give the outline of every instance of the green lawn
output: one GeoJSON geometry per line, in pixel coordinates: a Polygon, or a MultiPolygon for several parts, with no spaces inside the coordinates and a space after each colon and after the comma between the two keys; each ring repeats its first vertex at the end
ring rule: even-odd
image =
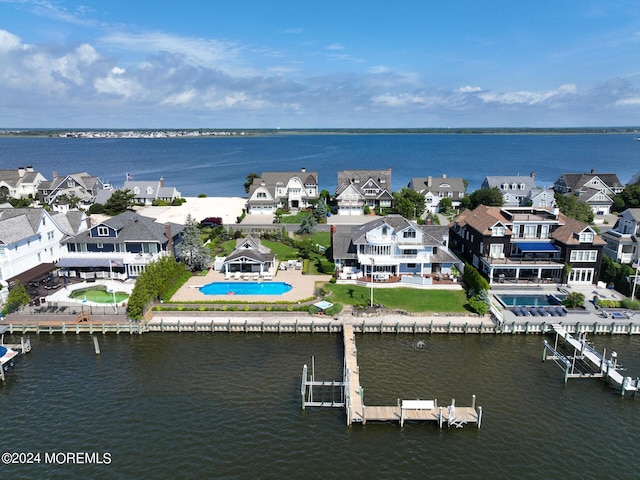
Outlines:
{"type": "Polygon", "coordinates": [[[275,254],[278,261],[298,258],[298,250],[282,243],[277,242],[264,239],[261,239],[261,243],[265,246],[271,249],[271,253],[275,254]]]}
{"type": "Polygon", "coordinates": [[[301,211],[294,215],[288,214],[283,214],[280,218],[280,223],[283,224],[301,223],[303,218],[306,217],[313,215],[310,213],[305,211],[301,211]]]}
{"type": "MultiPolygon", "coordinates": [[[[413,312],[469,313],[465,307],[467,303],[465,291],[435,290],[423,290],[408,288],[373,288],[373,304],[380,304],[389,309],[400,309],[413,312]]],[[[327,284],[323,287],[333,293],[330,298],[330,302],[355,305],[369,305],[371,293],[370,288],[353,285],[327,284]]]]}

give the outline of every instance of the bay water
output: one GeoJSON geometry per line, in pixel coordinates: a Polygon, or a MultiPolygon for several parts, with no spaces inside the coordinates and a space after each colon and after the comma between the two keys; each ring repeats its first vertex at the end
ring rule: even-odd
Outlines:
{"type": "MultiPolygon", "coordinates": [[[[561,369],[542,361],[542,336],[400,335],[361,335],[356,338],[366,405],[395,405],[398,399],[438,399],[440,404],[470,405],[473,393],[484,410],[482,428],[439,430],[435,424],[346,426],[343,409],[301,409],[300,386],[302,367],[314,354],[317,379],[339,380],[342,368],[342,344],[340,335],[147,334],[140,336],[99,336],[101,355],[95,355],[91,336],[32,336],[33,352],[19,358],[0,388],[0,452],[41,453],[41,463],[0,465],[1,478],[409,478],[511,479],[516,478],[637,478],[640,455],[640,399],[624,398],[598,380],[571,380],[565,386],[561,369]],[[45,453],[99,453],[108,463],[42,462],[45,453]]],[[[121,139],[0,138],[0,169],[31,165],[50,179],[52,170],[62,174],[86,171],[120,187],[127,172],[137,180],[164,179],[187,196],[243,196],[244,176],[251,172],[297,170],[319,171],[320,186],[333,193],[339,169],[393,168],[393,189],[405,186],[413,176],[465,177],[474,191],[486,175],[535,174],[541,185],[550,185],[563,172],[597,171],[617,174],[624,183],[640,170],[640,144],[629,135],[293,135],[233,138],[121,139]]],[[[616,350],[629,375],[640,376],[640,338],[623,336],[593,336],[596,349],[616,350]]]]}
{"type": "MultiPolygon", "coordinates": [[[[473,426],[439,430],[435,423],[377,424],[346,426],[343,409],[301,408],[300,385],[302,366],[314,356],[316,379],[339,380],[343,363],[341,336],[322,334],[189,334],[99,335],[101,354],[96,356],[90,335],[35,336],[31,353],[19,359],[0,389],[1,452],[54,452],[91,452],[109,455],[109,464],[46,463],[1,465],[2,478],[347,478],[362,479],[428,478],[509,479],[534,478],[637,478],[640,435],[640,398],[624,398],[599,380],[571,380],[565,386],[562,371],[550,362],[541,363],[541,335],[498,336],[365,334],[357,336],[358,356],[366,405],[394,405],[400,399],[438,399],[439,405],[470,405],[473,393],[484,410],[481,430],[473,426]]],[[[624,336],[593,337],[596,349],[615,349],[631,375],[640,373],[640,338],[624,336]]]]}

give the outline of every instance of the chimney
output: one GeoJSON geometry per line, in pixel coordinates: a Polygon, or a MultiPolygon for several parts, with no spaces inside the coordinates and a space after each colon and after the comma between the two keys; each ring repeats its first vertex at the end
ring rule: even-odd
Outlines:
{"type": "Polygon", "coordinates": [[[58,177],[57,171],[54,171],[52,172],[53,178],[54,179],[58,177]]]}
{"type": "Polygon", "coordinates": [[[443,179],[447,178],[446,174],[444,173],[443,172],[442,177],[443,179]]]}
{"type": "Polygon", "coordinates": [[[165,182],[163,177],[160,177],[160,187],[163,188],[165,187],[165,182]]]}
{"type": "Polygon", "coordinates": [[[91,222],[90,217],[86,217],[85,221],[87,229],[91,229],[91,222]]]}
{"type": "Polygon", "coordinates": [[[27,165],[26,170],[26,171],[31,173],[34,172],[33,166],[31,165],[27,165]]]}
{"type": "Polygon", "coordinates": [[[595,174],[596,172],[596,170],[592,168],[590,171],[591,174],[595,174]]]}
{"type": "Polygon", "coordinates": [[[429,187],[429,189],[432,185],[432,176],[428,176],[427,179],[427,187],[429,187]]]}
{"type": "Polygon", "coordinates": [[[302,173],[305,173],[306,171],[306,167],[302,167],[301,170],[302,173]]]}
{"type": "Polygon", "coordinates": [[[165,235],[168,241],[167,240],[166,250],[169,255],[173,256],[173,247],[172,234],[171,227],[170,223],[165,223],[165,235]]]}
{"type": "Polygon", "coordinates": [[[18,174],[20,178],[24,177],[25,171],[24,167],[20,166],[18,168],[18,174]]]}
{"type": "Polygon", "coordinates": [[[530,178],[535,179],[535,172],[531,172],[530,174],[530,178]]]}

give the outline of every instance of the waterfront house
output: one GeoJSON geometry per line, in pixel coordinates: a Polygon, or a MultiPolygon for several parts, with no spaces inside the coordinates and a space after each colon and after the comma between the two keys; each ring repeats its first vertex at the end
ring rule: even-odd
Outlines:
{"type": "Polygon", "coordinates": [[[113,277],[119,279],[135,278],[145,269],[147,265],[163,256],[175,254],[175,248],[182,239],[183,226],[171,223],[160,224],[150,218],[142,216],[130,211],[128,211],[92,226],[87,230],[66,238],[61,242],[67,248],[57,265],[62,271],[61,275],[86,279],[105,278],[113,277]]]}
{"type": "Polygon", "coordinates": [[[78,223],[74,220],[64,218],[64,222],[57,221],[52,214],[42,208],[0,208],[0,304],[5,300],[10,287],[18,280],[27,287],[30,282],[36,282],[48,276],[55,268],[55,264],[64,252],[59,242],[71,231],[64,229],[64,223],[78,223]]]}
{"type": "Polygon", "coordinates": [[[414,277],[418,278],[436,275],[449,276],[452,272],[452,267],[458,263],[457,258],[448,250],[448,230],[447,226],[420,225],[399,215],[388,215],[355,227],[348,231],[338,232],[333,226],[331,239],[334,263],[340,279],[356,279],[360,277],[373,275],[374,279],[386,280],[394,278],[401,281],[405,275],[407,282],[414,277]]]}
{"type": "Polygon", "coordinates": [[[618,219],[614,227],[602,234],[602,236],[606,243],[604,249],[604,253],[618,262],[621,263],[629,264],[638,259],[639,251],[638,243],[640,240],[640,208],[628,208],[618,215],[618,219]]]}
{"type": "Polygon", "coordinates": [[[63,176],[58,176],[57,172],[53,172],[53,180],[41,182],[38,187],[38,200],[41,204],[50,206],[53,211],[67,211],[74,208],[88,209],[95,201],[97,194],[104,189],[104,184],[97,176],[93,176],[86,172],[82,172],[63,176]]]}
{"type": "Polygon", "coordinates": [[[465,195],[466,189],[464,178],[448,178],[444,173],[441,178],[429,176],[425,178],[419,177],[412,178],[408,185],[409,188],[424,195],[425,199],[425,213],[440,213],[440,199],[447,198],[451,199],[453,208],[458,209],[462,199],[465,195]]]}
{"type": "Polygon", "coordinates": [[[161,201],[170,204],[175,200],[181,198],[180,192],[174,187],[165,186],[165,181],[162,176],[158,181],[138,181],[128,180],[124,182],[123,190],[128,190],[135,195],[133,201],[142,205],[148,206],[153,205],[153,201],[161,201]]]}
{"type": "Polygon", "coordinates": [[[250,186],[247,210],[247,214],[275,214],[277,209],[295,210],[308,208],[319,199],[318,178],[317,172],[307,172],[304,167],[298,172],[263,172],[261,177],[255,178],[250,186]]]}
{"type": "Polygon", "coordinates": [[[271,253],[270,249],[262,244],[259,238],[250,235],[246,237],[238,239],[235,248],[232,253],[223,260],[223,269],[226,275],[235,274],[247,274],[251,273],[260,275],[271,274],[275,274],[275,264],[276,260],[275,255],[271,253]]]}
{"type": "Polygon", "coordinates": [[[339,215],[363,215],[366,206],[373,210],[376,208],[382,209],[391,207],[393,198],[391,184],[392,170],[390,167],[385,170],[346,170],[338,172],[338,184],[335,195],[339,215]]]}
{"type": "Polygon", "coordinates": [[[566,217],[556,208],[512,207],[490,207],[482,205],[473,210],[465,210],[449,224],[452,248],[488,278],[490,282],[540,283],[544,282],[576,284],[594,284],[598,282],[604,240],[587,224],[566,217]]]}
{"type": "Polygon", "coordinates": [[[564,195],[577,195],[579,200],[588,204],[591,208],[594,214],[610,214],[613,203],[613,197],[624,190],[624,184],[621,183],[617,175],[613,173],[596,173],[594,169],[587,173],[564,173],[558,178],[554,184],[554,190],[564,195]]]}
{"type": "Polygon", "coordinates": [[[486,176],[480,188],[497,188],[502,192],[503,198],[503,206],[522,206],[527,205],[528,201],[531,197],[531,193],[535,186],[535,173],[533,172],[526,176],[486,176]]]}
{"type": "Polygon", "coordinates": [[[40,183],[46,180],[44,176],[38,172],[34,171],[32,166],[19,167],[15,170],[0,170],[0,196],[18,199],[23,198],[37,198],[37,190],[40,183]]]}

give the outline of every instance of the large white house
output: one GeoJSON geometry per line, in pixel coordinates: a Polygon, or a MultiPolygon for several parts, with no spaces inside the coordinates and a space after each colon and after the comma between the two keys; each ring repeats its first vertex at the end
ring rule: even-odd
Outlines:
{"type": "Polygon", "coordinates": [[[275,214],[278,208],[294,210],[310,207],[313,201],[319,199],[318,180],[318,172],[308,172],[303,167],[300,172],[263,172],[262,176],[254,179],[249,191],[249,198],[247,204],[247,214],[275,214]]]}
{"type": "Polygon", "coordinates": [[[388,215],[362,225],[357,226],[346,232],[332,231],[332,249],[336,270],[340,273],[347,272],[351,273],[356,272],[383,278],[407,276],[424,276],[434,274],[451,274],[453,266],[460,262],[448,249],[448,226],[419,225],[399,215],[388,215]]]}
{"type": "Polygon", "coordinates": [[[451,200],[453,208],[459,208],[462,199],[465,195],[466,189],[464,178],[448,178],[444,173],[441,178],[429,176],[425,178],[419,177],[412,178],[407,187],[422,194],[425,196],[425,213],[440,213],[440,202],[443,198],[447,198],[451,200]]]}
{"type": "Polygon", "coordinates": [[[19,281],[24,284],[44,277],[55,269],[55,264],[62,256],[64,249],[60,243],[64,238],[82,225],[85,220],[74,214],[74,218],[60,217],[60,223],[56,221],[54,216],[42,208],[0,208],[0,283],[1,287],[0,298],[4,301],[8,292],[14,282],[19,281]]]}
{"type": "Polygon", "coordinates": [[[38,172],[34,171],[32,166],[19,167],[15,170],[0,170],[0,196],[4,196],[18,199],[31,197],[36,198],[37,194],[37,190],[40,183],[46,180],[44,176],[38,172]]]}
{"type": "Polygon", "coordinates": [[[364,215],[365,206],[372,210],[375,208],[391,208],[393,199],[391,183],[392,171],[390,167],[385,170],[346,170],[338,172],[338,183],[335,195],[339,215],[364,215]]]}

